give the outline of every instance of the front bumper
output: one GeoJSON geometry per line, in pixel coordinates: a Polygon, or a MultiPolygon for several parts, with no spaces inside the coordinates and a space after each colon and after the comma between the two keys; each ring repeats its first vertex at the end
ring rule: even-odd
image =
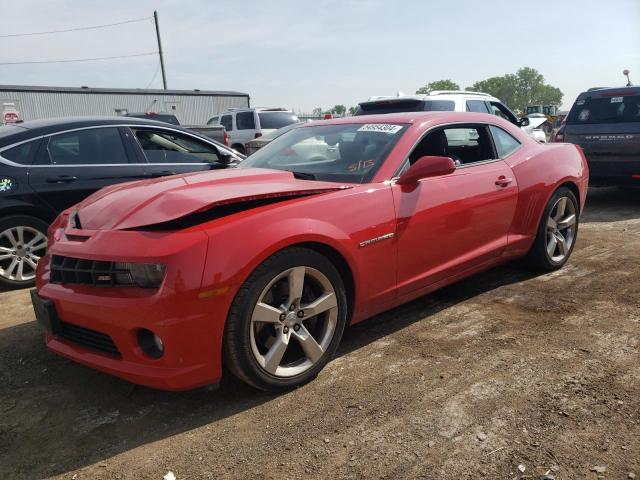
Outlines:
{"type": "Polygon", "coordinates": [[[76,334],[70,335],[59,332],[46,332],[46,344],[49,350],[79,363],[119,377],[134,383],[164,390],[183,390],[218,382],[222,376],[221,359],[221,341],[229,303],[228,288],[202,290],[201,283],[207,248],[207,237],[202,231],[156,234],[137,232],[110,231],[98,233],[84,243],[64,241],[54,242],[49,254],[108,261],[155,262],[167,264],[165,277],[160,289],[146,289],[50,283],[50,257],[44,257],[38,265],[37,294],[42,298],[52,301],[60,323],[70,325],[76,334]],[[164,355],[156,359],[145,354],[138,342],[138,331],[142,328],[150,330],[160,337],[164,345],[164,355]],[[96,342],[108,343],[108,339],[115,345],[116,353],[95,348],[96,342]],[[110,252],[101,255],[95,252],[110,252]]]}

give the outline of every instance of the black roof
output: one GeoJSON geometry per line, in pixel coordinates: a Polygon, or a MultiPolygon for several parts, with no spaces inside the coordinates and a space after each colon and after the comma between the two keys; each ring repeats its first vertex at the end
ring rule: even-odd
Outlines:
{"type": "Polygon", "coordinates": [[[100,94],[118,94],[141,95],[170,95],[193,96],[240,96],[249,97],[249,94],[235,91],[225,91],[203,90],[196,89],[192,90],[175,90],[153,89],[137,89],[115,88],[69,87],[43,86],[7,85],[0,85],[0,91],[19,92],[36,92],[59,93],[70,93],[85,94],[89,93],[100,94]]]}
{"type": "MultiPolygon", "coordinates": [[[[0,126],[0,147],[37,137],[71,129],[95,126],[108,125],[143,125],[157,126],[179,130],[185,130],[177,126],[162,122],[140,118],[136,118],[119,116],[95,116],[91,117],[70,117],[52,118],[28,121],[4,126],[0,126]]],[[[189,131],[190,134],[200,136],[195,132],[189,131]]],[[[212,140],[205,137],[208,141],[212,140]]]]}
{"type": "Polygon", "coordinates": [[[581,93],[577,98],[581,99],[586,97],[611,96],[618,93],[623,96],[624,95],[640,95],[640,86],[624,86],[620,87],[597,87],[591,88],[586,91],[581,93]]]}

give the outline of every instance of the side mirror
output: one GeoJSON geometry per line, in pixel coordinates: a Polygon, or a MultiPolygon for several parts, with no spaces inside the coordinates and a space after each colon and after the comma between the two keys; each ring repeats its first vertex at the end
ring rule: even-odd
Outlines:
{"type": "Polygon", "coordinates": [[[219,158],[219,163],[221,163],[225,164],[230,163],[233,159],[234,158],[232,154],[226,151],[220,151],[218,156],[219,158]]]}
{"type": "Polygon", "coordinates": [[[397,181],[397,184],[404,185],[415,185],[420,179],[445,175],[453,173],[457,167],[454,162],[450,157],[436,156],[422,156],[403,173],[397,181]]]}
{"type": "Polygon", "coordinates": [[[530,120],[526,117],[524,117],[520,119],[519,124],[521,127],[525,127],[530,125],[530,120]]]}

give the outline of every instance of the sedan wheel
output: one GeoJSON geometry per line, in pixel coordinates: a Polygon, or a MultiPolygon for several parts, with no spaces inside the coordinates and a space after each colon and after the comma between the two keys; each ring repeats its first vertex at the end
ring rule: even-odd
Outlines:
{"type": "Polygon", "coordinates": [[[33,284],[38,260],[46,253],[47,245],[47,239],[45,234],[46,224],[36,219],[28,219],[31,221],[10,221],[14,219],[18,220],[18,217],[9,217],[6,221],[2,221],[0,227],[0,283],[15,287],[25,287],[33,284]]]}
{"type": "Polygon", "coordinates": [[[317,252],[305,248],[293,247],[282,251],[269,258],[252,273],[240,289],[232,305],[225,329],[223,348],[225,366],[241,379],[260,389],[274,391],[281,390],[298,386],[314,378],[334,354],[340,341],[347,317],[347,305],[346,294],[341,276],[334,265],[325,257],[317,252]]]}
{"type": "Polygon", "coordinates": [[[278,377],[291,377],[305,372],[320,360],[331,343],[336,329],[338,309],[336,295],[329,279],[321,271],[305,266],[298,266],[289,269],[276,276],[263,291],[258,302],[254,308],[251,320],[251,343],[252,351],[259,365],[269,373],[278,377]]]}

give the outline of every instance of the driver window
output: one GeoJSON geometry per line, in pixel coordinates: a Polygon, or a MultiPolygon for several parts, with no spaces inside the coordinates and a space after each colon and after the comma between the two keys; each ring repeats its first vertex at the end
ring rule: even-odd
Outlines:
{"type": "Polygon", "coordinates": [[[136,130],[135,135],[149,163],[214,163],[219,161],[219,154],[216,148],[189,136],[167,131],[155,130],[136,130]]]}
{"type": "Polygon", "coordinates": [[[457,166],[463,166],[494,159],[493,149],[486,126],[479,126],[461,127],[455,127],[441,128],[430,133],[422,140],[410,155],[409,160],[411,164],[423,156],[444,156],[452,158],[457,166]]]}

